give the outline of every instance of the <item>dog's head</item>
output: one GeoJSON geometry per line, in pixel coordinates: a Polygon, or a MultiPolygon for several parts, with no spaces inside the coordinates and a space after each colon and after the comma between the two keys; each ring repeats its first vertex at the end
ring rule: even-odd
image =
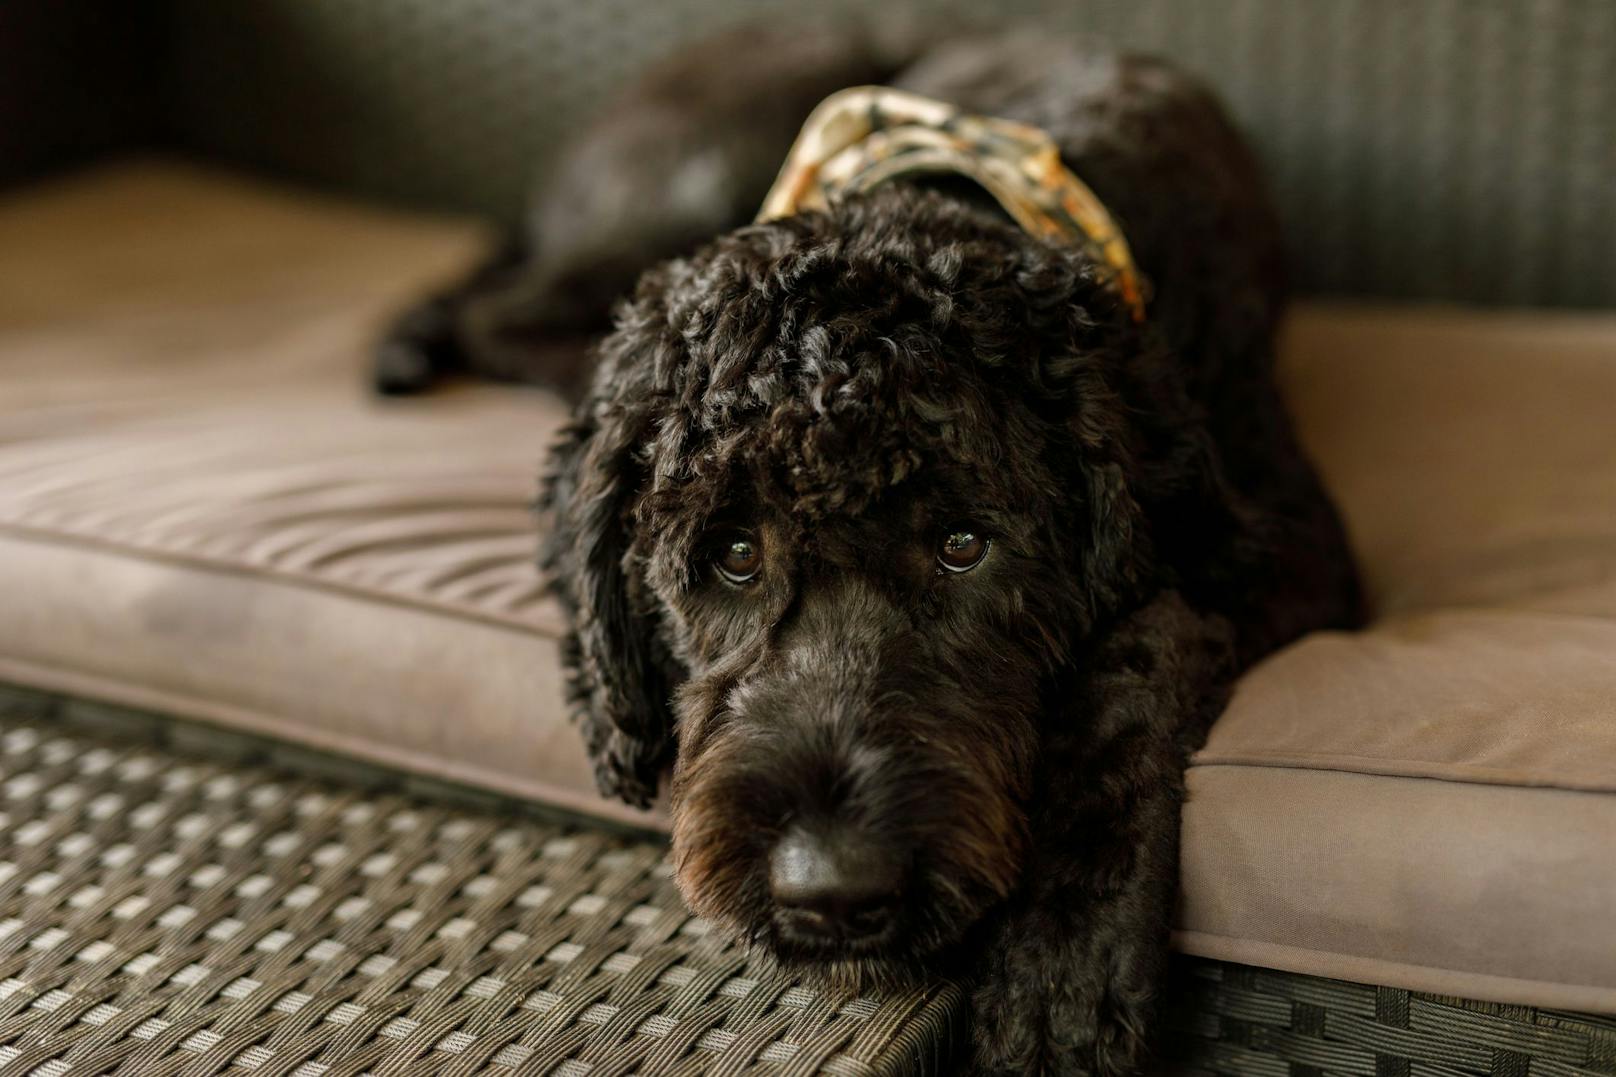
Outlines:
{"type": "Polygon", "coordinates": [[[1162,360],[1092,263],[1032,238],[992,214],[931,193],[895,187],[820,213],[743,229],[648,275],[603,346],[594,388],[556,452],[546,499],[557,515],[546,562],[573,623],[568,655],[574,695],[603,791],[644,804],[669,762],[677,881],[692,908],[804,965],[890,975],[943,950],[1016,886],[1026,844],[1026,811],[1041,735],[1093,629],[1161,573],[1151,519],[1183,497],[1199,428],[1162,360]]]}

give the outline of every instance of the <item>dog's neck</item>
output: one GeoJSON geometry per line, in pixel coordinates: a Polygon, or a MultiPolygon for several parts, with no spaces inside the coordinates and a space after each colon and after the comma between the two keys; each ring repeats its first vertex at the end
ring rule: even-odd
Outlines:
{"type": "Polygon", "coordinates": [[[1145,319],[1145,302],[1139,276],[1123,234],[1099,198],[1063,164],[1053,138],[1038,128],[1001,119],[966,114],[949,104],[888,87],[865,86],[839,91],[820,104],[805,123],[758,215],[760,222],[830,206],[843,198],[900,178],[978,201],[984,191],[995,205],[1029,233],[1056,242],[1069,242],[1087,249],[1097,262],[1110,268],[1111,283],[1139,322],[1145,319]]]}

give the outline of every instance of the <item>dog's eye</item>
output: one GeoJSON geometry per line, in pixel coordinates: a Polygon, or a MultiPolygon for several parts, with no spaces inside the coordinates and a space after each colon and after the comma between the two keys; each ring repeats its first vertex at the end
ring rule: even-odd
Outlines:
{"type": "Polygon", "coordinates": [[[970,571],[984,559],[991,541],[974,528],[967,526],[959,526],[949,530],[942,538],[937,551],[937,561],[942,568],[950,572],[959,573],[970,571]]]}
{"type": "Polygon", "coordinates": [[[714,564],[720,574],[732,583],[745,583],[755,578],[761,569],[763,560],[761,545],[754,537],[745,533],[737,532],[725,536],[719,540],[714,553],[714,564]]]}

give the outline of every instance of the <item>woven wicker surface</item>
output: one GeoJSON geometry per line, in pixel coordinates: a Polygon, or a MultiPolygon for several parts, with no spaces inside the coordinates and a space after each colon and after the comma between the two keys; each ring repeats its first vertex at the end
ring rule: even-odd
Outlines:
{"type": "Polygon", "coordinates": [[[949,1044],[962,996],[949,983],[902,995],[840,999],[803,987],[720,941],[684,911],[667,876],[663,846],[652,840],[520,815],[447,806],[438,798],[303,777],[277,767],[180,751],[153,741],[154,724],[123,735],[64,720],[66,704],[32,693],[0,690],[0,1077],[13,1074],[352,1074],[899,1073],[935,1069],[949,1044]]]}
{"type": "Polygon", "coordinates": [[[1348,1074],[1384,1077],[1487,1075],[1494,1077],[1561,1077],[1616,1074],[1616,1018],[1486,1003],[1199,960],[1184,960],[1174,998],[1172,1055],[1186,1071],[1256,1077],[1306,1077],[1317,1074],[1348,1074]]]}
{"type": "MultiPolygon", "coordinates": [[[[957,1032],[963,997],[952,983],[900,996],[836,999],[803,987],[712,936],[679,905],[657,840],[451,802],[494,803],[438,785],[408,788],[386,773],[166,720],[0,687],[0,1075],[135,1074],[498,1074],[823,1073],[852,1075],[943,1071],[957,1032]]],[[[1175,1074],[1556,1077],[1616,1074],[1616,1018],[1499,1005],[1182,958],[1171,1005],[1163,1071],[1175,1074]]]]}

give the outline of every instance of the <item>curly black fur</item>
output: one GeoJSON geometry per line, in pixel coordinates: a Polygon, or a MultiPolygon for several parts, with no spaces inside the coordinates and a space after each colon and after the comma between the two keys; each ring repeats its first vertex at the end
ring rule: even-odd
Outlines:
{"type": "Polygon", "coordinates": [[[693,908],[821,977],[891,979],[944,968],[973,980],[973,1068],[982,1073],[1124,1074],[1139,1060],[1167,950],[1184,768],[1244,666],[1305,631],[1355,621],[1358,591],[1340,525],[1295,441],[1272,379],[1272,339],[1281,306],[1278,233],[1253,163],[1209,93],[1167,65],[1082,44],[1016,34],[931,47],[893,81],[977,111],[1039,124],[1119,218],[1154,289],[1147,324],[1136,325],[1086,256],[1033,239],[968,193],[896,185],[822,213],[738,229],[645,274],[602,345],[592,383],[552,460],[546,503],[555,520],[543,559],[573,623],[567,653],[574,703],[604,792],[646,804],[670,765],[674,852],[680,888],[693,908]],[[769,853],[789,827],[828,827],[900,873],[903,902],[881,932],[838,944],[795,934],[770,897],[769,853]],[[764,551],[759,577],[739,586],[713,570],[714,538],[743,527],[764,551]],[[937,538],[963,523],[992,539],[984,560],[967,574],[939,569],[937,538]]]}

